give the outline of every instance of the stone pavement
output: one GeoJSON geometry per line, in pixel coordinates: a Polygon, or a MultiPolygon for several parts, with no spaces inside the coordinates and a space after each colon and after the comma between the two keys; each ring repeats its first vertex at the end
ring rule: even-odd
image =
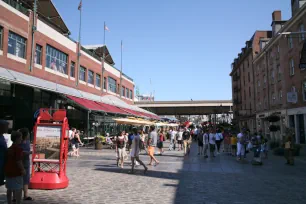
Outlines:
{"type": "MultiPolygon", "coordinates": [[[[81,157],[77,159],[70,159],[68,162],[68,174],[70,181],[68,189],[47,191],[35,190],[31,190],[30,195],[36,200],[33,202],[26,202],[24,203],[45,204],[57,203],[55,204],[112,203],[120,204],[123,203],[152,203],[168,204],[173,203],[230,204],[259,204],[263,203],[276,204],[283,204],[306,203],[306,196],[305,192],[306,184],[306,164],[302,162],[297,161],[295,166],[286,166],[283,158],[272,156],[265,160],[263,166],[252,166],[249,161],[243,162],[238,162],[232,157],[223,154],[211,159],[206,159],[201,156],[197,156],[197,148],[194,143],[190,156],[184,158],[181,151],[166,151],[163,156],[156,156],[162,162],[157,166],[150,167],[149,172],[144,176],[142,167],[138,167],[135,175],[127,174],[130,169],[129,163],[125,165],[124,169],[120,169],[115,166],[115,155],[114,150],[107,150],[97,151],[85,149],[81,149],[81,157]]],[[[0,203],[5,203],[5,189],[0,186],[0,203]]],[[[148,164],[148,156],[142,154],[141,158],[148,164]]],[[[252,159],[250,154],[248,160],[252,159]]]]}

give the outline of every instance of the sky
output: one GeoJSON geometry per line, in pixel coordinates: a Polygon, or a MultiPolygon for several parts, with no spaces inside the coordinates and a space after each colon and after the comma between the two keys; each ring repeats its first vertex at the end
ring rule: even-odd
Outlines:
{"type": "MultiPolygon", "coordinates": [[[[133,79],[141,94],[155,93],[155,100],[228,100],[232,98],[230,71],[233,60],[245,45],[246,41],[250,39],[256,30],[271,30],[272,14],[273,10],[281,10],[283,20],[288,20],[291,16],[290,0],[229,0],[156,0],[152,1],[146,0],[83,0],[81,41],[82,45],[103,44],[103,21],[111,31],[106,33],[106,44],[115,62],[116,67],[120,68],[120,44],[123,40],[123,72],[133,79]]],[[[72,34],[71,38],[78,40],[79,22],[79,13],[78,8],[79,0],[52,0],[72,34]]]]}

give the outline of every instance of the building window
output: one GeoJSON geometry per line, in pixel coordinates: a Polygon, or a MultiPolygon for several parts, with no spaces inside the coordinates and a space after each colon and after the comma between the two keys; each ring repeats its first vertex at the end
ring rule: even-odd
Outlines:
{"type": "Polygon", "coordinates": [[[75,77],[75,62],[72,61],[71,63],[70,70],[70,75],[71,77],[75,77]]]}
{"type": "Polygon", "coordinates": [[[46,67],[47,67],[55,71],[57,71],[63,74],[66,74],[66,76],[68,72],[67,67],[67,63],[68,55],[49,45],[47,45],[46,50],[46,67]]]}
{"type": "Polygon", "coordinates": [[[37,44],[36,45],[35,56],[34,60],[35,64],[37,64],[41,65],[42,63],[42,46],[41,46],[37,44]]]}
{"type": "Polygon", "coordinates": [[[248,82],[250,82],[250,72],[248,72],[248,82]]]}
{"type": "Polygon", "coordinates": [[[296,92],[296,90],[295,86],[292,86],[291,88],[291,92],[296,92]]]}
{"type": "Polygon", "coordinates": [[[277,73],[278,81],[282,80],[281,79],[281,74],[280,65],[277,65],[277,73]]]}
{"type": "Polygon", "coordinates": [[[251,87],[249,87],[249,95],[251,98],[251,87]]]}
{"type": "Polygon", "coordinates": [[[264,75],[264,86],[263,86],[265,89],[266,85],[266,75],[264,75]]]}
{"type": "Polygon", "coordinates": [[[304,26],[304,24],[300,24],[299,29],[299,30],[301,33],[299,36],[299,38],[300,42],[305,40],[304,26]]]}
{"type": "Polygon", "coordinates": [[[294,67],[294,61],[292,58],[289,63],[291,64],[289,64],[290,68],[290,76],[293,76],[295,72],[294,67]]]}
{"type": "Polygon", "coordinates": [[[114,93],[117,93],[117,84],[116,80],[111,77],[108,77],[108,90],[109,90],[114,93]]]}
{"type": "Polygon", "coordinates": [[[96,87],[101,87],[101,76],[98,74],[96,74],[96,87]]]}
{"type": "Polygon", "coordinates": [[[306,101],[306,81],[304,81],[302,85],[303,87],[302,86],[303,94],[303,100],[306,101]]]}
{"type": "Polygon", "coordinates": [[[291,50],[293,47],[293,40],[292,36],[289,36],[288,39],[288,46],[291,50]]]}
{"type": "Polygon", "coordinates": [[[131,89],[130,92],[130,99],[133,99],[133,94],[131,89]]]}
{"type": "Polygon", "coordinates": [[[0,27],[0,50],[4,49],[3,48],[3,29],[4,28],[0,27]]]}
{"type": "Polygon", "coordinates": [[[79,71],[80,75],[79,73],[79,79],[80,81],[84,81],[85,83],[86,79],[86,68],[81,66],[80,67],[80,73],[79,71]]]}
{"type": "Polygon", "coordinates": [[[260,80],[258,80],[257,85],[258,83],[258,87],[260,87],[261,83],[260,85],[260,80]]]}
{"type": "Polygon", "coordinates": [[[126,88],[126,97],[129,98],[129,90],[130,89],[126,88]]]}
{"type": "Polygon", "coordinates": [[[272,93],[272,104],[275,104],[276,96],[275,98],[275,93],[272,93]]]}
{"type": "Polygon", "coordinates": [[[280,51],[280,47],[281,46],[277,45],[277,52],[279,55],[280,51]]]}
{"type": "Polygon", "coordinates": [[[122,86],[122,96],[125,97],[125,88],[126,87],[122,86]]]}
{"type": "Polygon", "coordinates": [[[94,82],[94,72],[90,70],[88,70],[88,80],[87,80],[89,84],[92,84],[93,86],[94,82]]]}
{"type": "Polygon", "coordinates": [[[278,92],[279,96],[278,95],[280,103],[282,102],[282,96],[283,98],[282,94],[282,90],[279,90],[279,94],[278,92]]]}
{"type": "Polygon", "coordinates": [[[104,77],[103,85],[103,89],[107,90],[106,89],[107,85],[107,79],[108,78],[104,77]]]}
{"type": "Polygon", "coordinates": [[[272,83],[274,83],[275,77],[275,73],[273,69],[271,72],[271,79],[272,83]]]}
{"type": "Polygon", "coordinates": [[[25,59],[26,53],[26,39],[10,31],[9,33],[8,42],[8,53],[14,55],[18,57],[23,58],[25,59]]]}

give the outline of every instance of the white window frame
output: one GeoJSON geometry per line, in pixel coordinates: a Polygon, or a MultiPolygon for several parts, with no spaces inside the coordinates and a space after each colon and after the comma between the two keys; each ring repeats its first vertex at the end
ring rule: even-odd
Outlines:
{"type": "Polygon", "coordinates": [[[86,75],[87,69],[85,67],[81,66],[80,67],[80,71],[79,74],[80,72],[79,76],[79,80],[85,82],[86,82],[86,75]],[[84,80],[80,78],[82,75],[81,73],[84,73],[84,80]]]}
{"type": "Polygon", "coordinates": [[[10,41],[15,43],[14,44],[13,53],[9,53],[10,49],[8,48],[8,54],[10,54],[20,58],[26,59],[27,47],[26,45],[27,43],[27,39],[11,31],[9,31],[8,42],[8,47],[10,46],[10,41]],[[23,50],[24,48],[23,53],[21,53],[17,52],[18,48],[19,50],[22,45],[23,50]],[[20,54],[22,55],[19,55],[20,54]]]}
{"type": "Polygon", "coordinates": [[[4,31],[3,27],[0,26],[0,50],[3,50],[3,39],[4,31]]]}
{"type": "Polygon", "coordinates": [[[35,56],[34,60],[35,64],[43,65],[42,64],[42,57],[43,47],[41,45],[37,44],[36,43],[35,52],[35,56]],[[40,54],[39,59],[37,53],[39,53],[40,54]]]}
{"type": "Polygon", "coordinates": [[[95,84],[96,87],[101,87],[101,75],[100,74],[96,74],[95,77],[96,77],[95,84]],[[98,81],[98,79],[99,79],[99,80],[98,81]],[[98,82],[100,83],[97,83],[98,82]]]}

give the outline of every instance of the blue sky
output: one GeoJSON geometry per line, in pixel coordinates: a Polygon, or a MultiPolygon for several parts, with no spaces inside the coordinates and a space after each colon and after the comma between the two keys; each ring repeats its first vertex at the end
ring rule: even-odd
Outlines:
{"type": "MultiPolygon", "coordinates": [[[[231,82],[229,75],[231,69],[230,65],[247,40],[251,38],[255,30],[271,30],[272,12],[276,10],[281,10],[283,19],[289,19],[291,15],[290,0],[234,0],[230,1],[226,0],[156,0],[152,1],[144,0],[83,0],[82,23],[82,44],[103,44],[103,22],[105,21],[110,31],[106,36],[106,43],[118,68],[120,67],[120,41],[123,40],[124,47],[123,60],[123,72],[133,78],[141,93],[145,94],[155,91],[156,100],[199,100],[232,99],[231,82]],[[152,82],[150,86],[150,77],[152,82]]],[[[78,39],[79,20],[79,12],[77,8],[80,0],[71,0],[67,1],[59,0],[52,0],[72,33],[71,38],[78,39]]]]}

